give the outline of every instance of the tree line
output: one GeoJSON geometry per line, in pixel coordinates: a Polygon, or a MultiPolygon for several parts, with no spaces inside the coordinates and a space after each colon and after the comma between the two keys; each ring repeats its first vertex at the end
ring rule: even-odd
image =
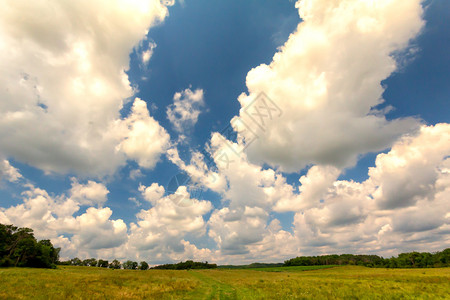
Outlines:
{"type": "Polygon", "coordinates": [[[210,264],[206,261],[207,262],[195,262],[191,260],[187,260],[186,262],[181,262],[174,264],[165,264],[156,266],[151,269],[162,269],[179,270],[200,269],[212,269],[217,268],[217,264],[210,264]]]}
{"type": "Polygon", "coordinates": [[[433,253],[425,252],[416,252],[400,253],[397,257],[385,258],[375,255],[354,255],[352,254],[312,256],[301,256],[284,261],[284,266],[302,266],[325,265],[359,265],[369,267],[400,268],[421,268],[444,267],[450,267],[450,247],[442,251],[433,253]]]}
{"type": "Polygon", "coordinates": [[[141,270],[145,270],[149,269],[149,265],[146,261],[142,261],[139,263],[134,261],[128,260],[126,262],[122,263],[115,258],[111,263],[107,260],[91,258],[82,260],[77,257],[66,261],[59,262],[60,265],[84,266],[91,267],[98,267],[114,269],[120,269],[141,270]]]}
{"type": "Polygon", "coordinates": [[[138,264],[137,262],[129,260],[123,263],[115,259],[111,262],[101,259],[97,260],[93,258],[82,260],[77,257],[67,261],[58,262],[61,265],[84,266],[91,267],[100,267],[112,269],[123,269],[136,270],[159,269],[181,270],[192,269],[208,269],[217,268],[217,264],[210,264],[207,262],[195,262],[191,260],[187,260],[186,262],[181,262],[174,264],[166,264],[160,265],[150,268],[148,262],[142,261],[138,264]]]}
{"type": "Polygon", "coordinates": [[[49,268],[56,268],[56,265],[59,259],[60,248],[54,248],[50,240],[43,240],[37,241],[33,234],[33,230],[25,227],[21,228],[11,225],[0,224],[0,267],[26,267],[49,268]]]}

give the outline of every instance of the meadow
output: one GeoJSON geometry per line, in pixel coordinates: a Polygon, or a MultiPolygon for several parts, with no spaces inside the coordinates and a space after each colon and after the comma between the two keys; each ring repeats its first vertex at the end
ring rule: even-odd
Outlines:
{"type": "Polygon", "coordinates": [[[259,269],[223,269],[201,270],[116,270],[92,267],[58,266],[57,269],[7,268],[0,269],[0,299],[7,299],[450,299],[450,268],[410,269],[386,269],[351,266],[332,267],[328,266],[306,267],[282,267],[259,269]]]}

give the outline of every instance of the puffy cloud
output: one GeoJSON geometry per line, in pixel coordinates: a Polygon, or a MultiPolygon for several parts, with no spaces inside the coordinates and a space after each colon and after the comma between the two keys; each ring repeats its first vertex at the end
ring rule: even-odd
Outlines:
{"type": "Polygon", "coordinates": [[[173,148],[171,154],[172,160],[192,176],[221,195],[224,207],[213,212],[208,222],[208,235],[218,244],[217,254],[223,262],[232,261],[248,262],[255,257],[269,261],[271,256],[281,259],[294,255],[343,252],[391,255],[417,248],[420,240],[436,250],[448,244],[447,233],[450,220],[445,195],[450,190],[450,147],[448,135],[450,131],[449,124],[439,124],[435,126],[422,126],[415,135],[406,135],[397,141],[389,152],[378,154],[375,167],[369,169],[369,178],[362,183],[337,179],[341,171],[334,167],[317,165],[310,168],[307,174],[299,178],[300,185],[297,191],[285,179],[281,174],[269,168],[265,169],[248,161],[245,153],[234,154],[242,145],[227,140],[219,134],[213,134],[209,150],[215,165],[205,163],[206,158],[199,153],[194,153],[189,165],[181,161],[173,148]],[[282,212],[295,211],[293,234],[280,228],[278,220],[271,218],[271,210],[282,212]],[[387,210],[384,203],[403,203],[394,210],[387,210]],[[383,193],[387,184],[394,194],[383,193]],[[405,182],[413,182],[414,189],[409,189],[405,182]],[[423,180],[425,175],[430,175],[431,180],[423,180]],[[211,185],[210,176],[216,179],[211,185]],[[406,198],[411,199],[408,203],[402,201],[406,198]],[[279,239],[287,242],[280,245],[279,239]],[[218,180],[226,183],[218,185],[218,180]],[[420,182],[428,182],[425,186],[420,182]]]}
{"type": "Polygon", "coordinates": [[[440,164],[443,160],[450,152],[450,124],[437,124],[436,126],[422,127],[419,133],[415,136],[407,136],[403,138],[395,144],[389,153],[378,155],[376,161],[376,167],[369,170],[369,174],[373,183],[377,188],[373,195],[379,206],[384,209],[392,209],[403,207],[411,206],[419,199],[427,198],[432,199],[436,191],[435,186],[439,175],[442,171],[440,169],[440,164]]]}
{"type": "Polygon", "coordinates": [[[317,165],[310,168],[307,174],[303,176],[299,179],[300,185],[299,189],[300,195],[297,197],[282,197],[276,204],[274,208],[277,211],[288,211],[304,209],[313,206],[317,206],[323,198],[329,188],[331,188],[334,182],[340,174],[340,172],[337,168],[330,166],[319,166],[317,165]]]}
{"type": "Polygon", "coordinates": [[[88,207],[85,212],[76,217],[72,216],[80,209],[80,203],[87,204],[98,200],[97,196],[106,197],[107,190],[103,185],[91,182],[86,185],[81,185],[74,180],[70,199],[64,195],[52,197],[44,190],[28,184],[23,194],[23,203],[7,208],[0,208],[0,222],[12,224],[23,227],[29,227],[35,230],[35,234],[38,239],[51,239],[57,245],[63,246],[62,255],[66,257],[81,254],[85,256],[95,256],[98,249],[120,246],[127,241],[127,226],[121,219],[111,220],[112,211],[109,207],[101,208],[88,207]],[[70,235],[70,238],[64,235],[70,235]]]}
{"type": "Polygon", "coordinates": [[[273,219],[266,228],[266,231],[262,240],[256,243],[246,246],[250,253],[244,258],[240,258],[247,263],[255,262],[255,260],[263,262],[276,262],[283,261],[296,256],[301,252],[297,238],[289,232],[281,229],[280,220],[273,219]]]}
{"type": "Polygon", "coordinates": [[[4,161],[0,161],[0,180],[4,179],[10,182],[17,182],[20,178],[21,180],[22,176],[17,168],[13,167],[9,162],[8,160],[2,160],[4,161]]]}
{"type": "Polygon", "coordinates": [[[123,220],[110,220],[112,213],[111,209],[107,207],[100,209],[89,207],[86,212],[80,216],[76,217],[77,227],[71,240],[77,246],[89,249],[113,248],[122,245],[127,239],[127,227],[123,220]]]}
{"type": "Polygon", "coordinates": [[[232,210],[225,208],[214,212],[209,221],[209,234],[216,242],[220,249],[222,254],[227,255],[243,255],[249,252],[247,246],[260,242],[263,238],[266,228],[268,217],[268,213],[258,207],[251,207],[247,206],[240,210],[236,209],[232,210]]]}
{"type": "Polygon", "coordinates": [[[295,232],[298,238],[303,253],[316,253],[320,251],[327,253],[339,251],[364,252],[392,255],[401,251],[420,250],[438,250],[449,245],[448,229],[450,220],[448,209],[448,193],[450,189],[449,155],[450,151],[450,124],[438,124],[434,126],[422,126],[417,135],[407,135],[396,142],[388,153],[378,154],[376,161],[376,166],[369,169],[369,178],[361,183],[350,181],[337,181],[323,191],[323,202],[296,213],[294,220],[295,232]]]}
{"type": "Polygon", "coordinates": [[[74,178],[72,178],[72,187],[70,191],[70,198],[81,205],[86,205],[90,206],[95,205],[102,206],[107,200],[107,196],[109,192],[107,188],[103,184],[99,183],[89,180],[87,184],[81,184],[74,178]]]}
{"type": "Polygon", "coordinates": [[[165,191],[164,187],[159,185],[156,183],[151,183],[153,184],[148,187],[143,186],[145,185],[139,185],[139,190],[142,194],[145,200],[148,201],[153,204],[156,204],[158,200],[160,200],[164,195],[165,191]]]}
{"type": "Polygon", "coordinates": [[[190,89],[185,89],[184,91],[178,92],[174,94],[173,100],[173,104],[167,107],[167,117],[174,127],[178,132],[183,132],[194,127],[197,122],[199,114],[201,113],[201,108],[204,104],[204,93],[202,89],[196,89],[194,92],[190,89]]]}
{"type": "MultiPolygon", "coordinates": [[[[15,2],[1,1],[0,24],[0,55],[5,58],[0,63],[0,68],[5,71],[0,74],[0,139],[9,141],[0,145],[0,152],[3,156],[11,157],[49,172],[63,172],[74,171],[82,174],[101,175],[113,173],[117,167],[125,163],[126,156],[115,148],[121,140],[137,134],[135,130],[128,135],[119,135],[115,124],[119,119],[124,100],[132,96],[134,92],[124,71],[128,69],[129,54],[147,32],[149,27],[162,21],[168,13],[167,9],[159,0],[143,1],[116,1],[112,3],[106,0],[65,2],[57,1],[36,1],[32,3],[20,0],[15,2]]],[[[128,156],[147,166],[153,165],[155,158],[144,159],[139,155],[144,154],[130,146],[124,150],[128,156]]]]}
{"type": "MultiPolygon", "coordinates": [[[[213,135],[210,151],[217,164],[215,174],[227,183],[216,189],[223,199],[223,207],[212,212],[208,221],[204,216],[214,208],[210,202],[193,199],[184,185],[175,192],[193,205],[184,206],[165,193],[164,188],[156,183],[139,187],[142,197],[151,203],[152,208],[141,210],[137,215],[138,221],[127,226],[122,220],[111,220],[112,209],[91,207],[77,217],[72,216],[79,210],[80,204],[73,195],[69,197],[63,195],[52,197],[46,191],[29,185],[27,191],[23,193],[25,203],[0,210],[0,221],[35,228],[39,237],[51,237],[55,244],[65,246],[64,255],[86,257],[92,256],[108,258],[143,259],[159,263],[190,258],[225,263],[245,263],[255,261],[280,261],[299,254],[352,253],[375,253],[387,256],[403,251],[418,250],[434,251],[450,245],[449,231],[450,225],[450,214],[448,210],[448,195],[450,191],[450,146],[449,142],[450,124],[440,124],[433,126],[423,126],[417,135],[407,135],[397,141],[389,152],[378,155],[375,166],[369,170],[369,178],[362,183],[336,179],[340,171],[332,167],[314,166],[299,181],[301,185],[297,191],[289,185],[281,174],[271,169],[264,169],[249,162],[244,153],[225,164],[216,153],[230,152],[230,145],[238,147],[237,143],[232,143],[217,135],[213,135]],[[410,178],[412,173],[427,173],[428,168],[434,171],[433,180],[427,185],[425,194],[421,189],[413,190],[404,189],[405,178],[410,178]],[[391,188],[398,191],[396,198],[390,194],[390,202],[404,204],[393,209],[386,209],[378,196],[386,183],[379,180],[385,171],[392,178],[389,182],[391,188]],[[292,232],[282,229],[280,223],[273,215],[274,210],[295,212],[292,232]],[[196,240],[210,238],[216,245],[217,249],[196,247],[196,240]],[[415,200],[403,203],[403,192],[415,200]]],[[[194,175],[201,172],[212,173],[205,165],[203,170],[200,161],[201,156],[195,153],[190,165],[177,161],[194,175]]],[[[72,190],[82,190],[96,186],[91,181],[84,185],[74,182],[72,190]]],[[[89,199],[88,193],[78,192],[89,199]]]]}
{"type": "Polygon", "coordinates": [[[159,123],[150,116],[146,104],[143,100],[136,98],[132,107],[131,114],[124,120],[119,123],[122,127],[125,139],[118,145],[117,149],[125,153],[127,157],[136,160],[139,165],[144,168],[153,168],[159,160],[161,154],[164,153],[169,146],[170,138],[164,128],[159,125],[159,123]]]}
{"type": "MultiPolygon", "coordinates": [[[[240,117],[252,130],[245,130],[238,134],[251,141],[255,134],[259,137],[248,148],[249,160],[281,167],[284,171],[298,171],[311,164],[330,165],[340,168],[354,165],[359,154],[382,150],[389,147],[400,136],[419,127],[418,121],[411,118],[386,120],[384,111],[375,108],[383,103],[381,82],[397,69],[392,53],[399,53],[419,32],[423,26],[421,1],[393,1],[389,0],[371,1],[349,1],[303,0],[296,3],[302,21],[269,65],[262,64],[249,72],[246,79],[249,94],[242,94],[238,99],[241,105],[240,117]],[[272,101],[263,102],[256,96],[264,91],[272,101]],[[278,118],[277,110],[282,110],[282,115],[278,118]]],[[[236,130],[241,131],[242,127],[234,125],[236,130]]]]}
{"type": "MultiPolygon", "coordinates": [[[[282,199],[289,199],[292,203],[297,196],[292,186],[286,183],[286,179],[279,173],[271,169],[264,169],[257,165],[248,162],[245,153],[235,154],[235,150],[239,149],[241,145],[228,140],[218,133],[213,133],[208,149],[209,153],[203,153],[193,152],[190,163],[186,164],[179,157],[175,147],[169,151],[169,158],[190,176],[194,182],[198,183],[220,194],[224,208],[214,210],[208,222],[208,234],[218,245],[218,259],[224,262],[237,261],[243,262],[251,259],[262,246],[277,241],[281,236],[289,234],[281,230],[272,230],[269,221],[269,213],[274,205],[282,199]],[[205,154],[211,157],[213,161],[205,163],[208,159],[205,154]]],[[[267,257],[258,257],[266,261],[272,259],[267,251],[267,257]]],[[[272,249],[280,249],[275,245],[271,245],[272,249]]],[[[278,253],[286,253],[286,248],[278,253]]]]}
{"type": "Polygon", "coordinates": [[[180,186],[176,192],[176,194],[184,198],[192,203],[192,205],[186,206],[180,206],[169,196],[163,196],[164,189],[156,184],[153,184],[149,187],[140,186],[140,191],[145,199],[152,202],[153,207],[147,210],[142,210],[137,214],[138,222],[130,224],[129,247],[135,251],[141,252],[142,255],[152,256],[161,260],[173,258],[173,255],[179,255],[183,253],[188,245],[182,241],[184,236],[188,234],[196,236],[204,235],[206,231],[206,223],[202,217],[211,210],[213,205],[208,201],[201,201],[197,199],[192,199],[184,186],[180,186]]]}

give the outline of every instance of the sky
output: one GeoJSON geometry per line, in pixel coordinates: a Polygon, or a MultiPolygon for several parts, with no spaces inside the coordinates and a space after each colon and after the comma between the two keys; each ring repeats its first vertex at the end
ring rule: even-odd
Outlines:
{"type": "Polygon", "coordinates": [[[33,228],[37,239],[50,239],[61,251],[62,260],[75,257],[146,261],[153,265],[190,259],[221,264],[241,264],[253,262],[279,262],[300,255],[316,255],[337,253],[376,254],[388,257],[407,251],[438,251],[450,247],[450,29],[450,2],[443,0],[355,0],[243,1],[231,0],[37,1],[0,1],[0,206],[0,223],[33,228]]]}

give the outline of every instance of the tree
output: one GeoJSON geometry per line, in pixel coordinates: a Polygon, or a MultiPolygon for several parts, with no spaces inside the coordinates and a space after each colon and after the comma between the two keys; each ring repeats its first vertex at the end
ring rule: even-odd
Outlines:
{"type": "Polygon", "coordinates": [[[109,268],[114,269],[120,269],[121,267],[121,263],[116,259],[115,259],[109,264],[109,268]]]}
{"type": "Polygon", "coordinates": [[[136,262],[130,261],[132,260],[128,260],[124,263],[123,264],[123,268],[126,269],[137,269],[138,265],[138,263],[136,262]]]}
{"type": "Polygon", "coordinates": [[[139,265],[139,270],[147,270],[149,267],[148,263],[145,261],[141,261],[139,265]]]}
{"type": "Polygon", "coordinates": [[[42,240],[38,243],[47,249],[44,251],[48,251],[49,257],[52,264],[57,264],[59,261],[59,256],[61,249],[62,248],[54,248],[50,240],[42,240]]]}
{"type": "Polygon", "coordinates": [[[89,258],[91,259],[87,259],[83,260],[82,264],[83,266],[87,266],[96,267],[97,265],[97,260],[94,258],[89,258]]]}
{"type": "Polygon", "coordinates": [[[80,266],[82,265],[82,261],[77,257],[74,258],[70,260],[71,264],[72,265],[76,266],[80,266]]]}
{"type": "Polygon", "coordinates": [[[217,264],[209,264],[208,262],[202,263],[204,262],[195,262],[191,260],[187,260],[186,262],[181,262],[174,264],[166,264],[153,267],[152,269],[166,269],[179,270],[200,269],[210,269],[217,268],[217,264]]]}
{"type": "Polygon", "coordinates": [[[109,266],[108,260],[99,259],[98,261],[98,265],[96,266],[106,268],[109,266]]]}
{"type": "Polygon", "coordinates": [[[55,268],[59,258],[60,248],[54,248],[50,240],[43,240],[38,242],[35,238],[32,229],[28,228],[21,228],[11,225],[0,224],[0,266],[34,267],[45,268],[55,268]]]}

